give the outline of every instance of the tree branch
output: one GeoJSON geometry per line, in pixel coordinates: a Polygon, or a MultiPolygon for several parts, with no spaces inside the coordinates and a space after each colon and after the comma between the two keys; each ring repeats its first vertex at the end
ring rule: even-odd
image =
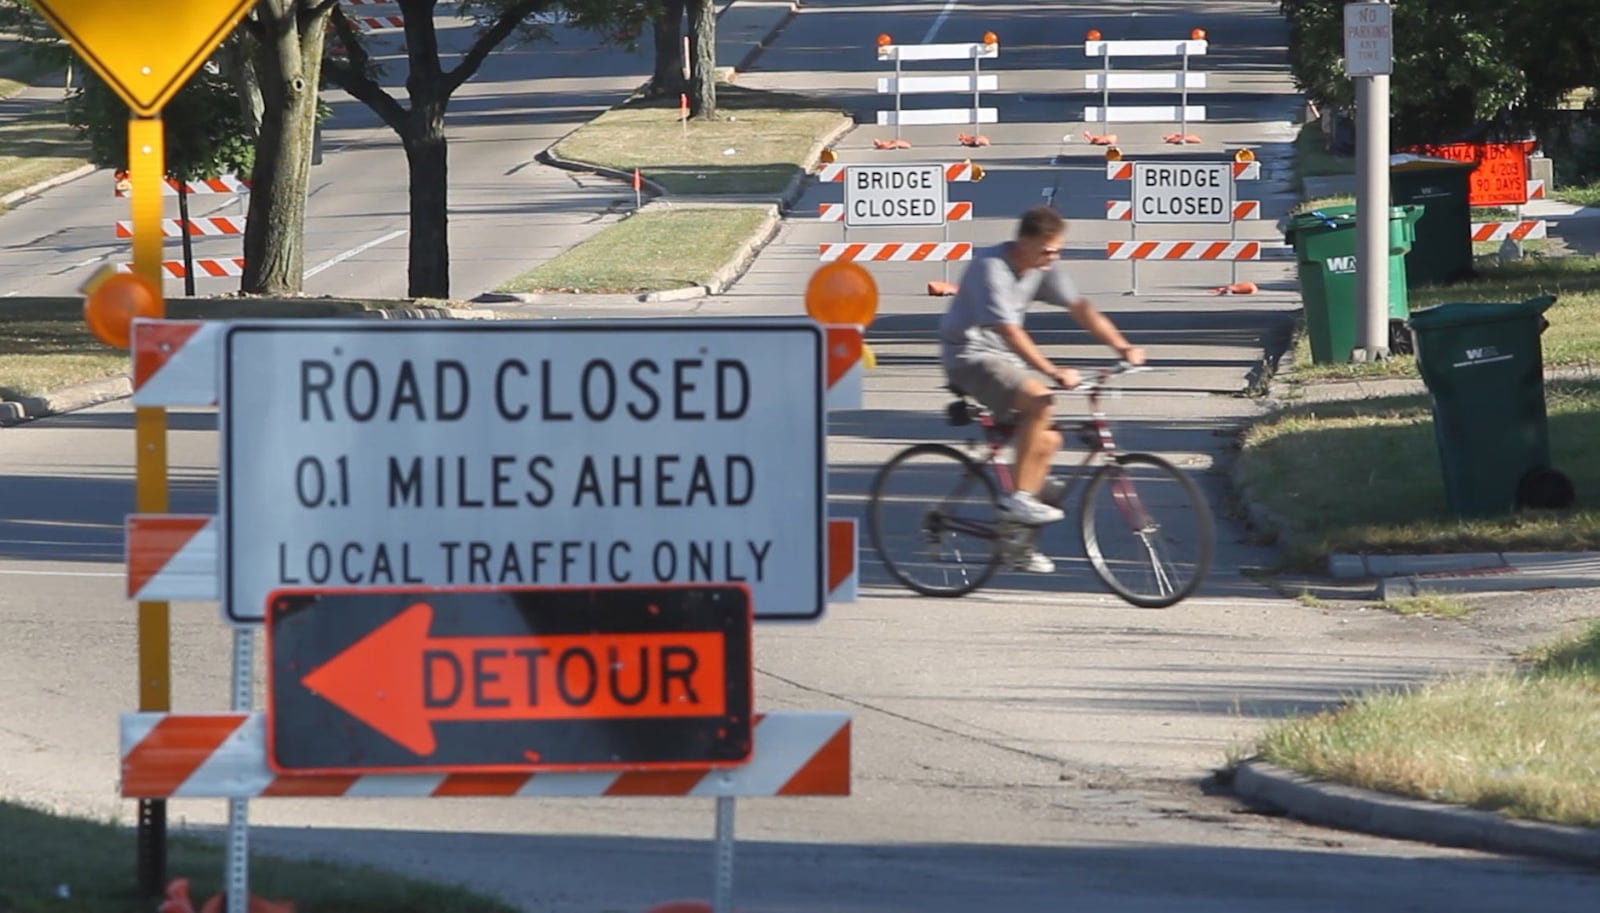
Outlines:
{"type": "Polygon", "coordinates": [[[409,112],[373,79],[368,71],[370,56],[340,7],[335,5],[330,17],[336,32],[349,53],[348,62],[324,58],[323,74],[333,83],[350,95],[368,106],[392,129],[403,135],[403,128],[409,112]]]}
{"type": "Polygon", "coordinates": [[[489,28],[481,33],[461,62],[453,69],[443,75],[442,86],[444,98],[449,98],[457,88],[476,73],[488,55],[505,40],[528,15],[537,12],[543,12],[555,5],[555,0],[517,0],[504,9],[489,28]]]}

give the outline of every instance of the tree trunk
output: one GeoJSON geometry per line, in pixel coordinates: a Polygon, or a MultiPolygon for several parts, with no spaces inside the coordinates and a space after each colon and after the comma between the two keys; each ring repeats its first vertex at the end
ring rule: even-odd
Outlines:
{"type": "Polygon", "coordinates": [[[690,90],[690,113],[693,118],[708,120],[717,119],[715,56],[716,32],[716,9],[714,0],[689,0],[693,51],[693,61],[690,90]]]}
{"type": "Polygon", "coordinates": [[[410,194],[409,221],[408,296],[415,298],[449,298],[450,264],[448,233],[448,149],[444,129],[445,102],[414,99],[402,140],[407,155],[410,194]]]}
{"type": "Polygon", "coordinates": [[[683,45],[685,0],[664,0],[661,14],[652,24],[654,43],[654,71],[649,88],[649,94],[656,97],[672,97],[688,90],[683,76],[684,60],[683,45]]]}
{"type": "Polygon", "coordinates": [[[245,267],[240,289],[246,293],[275,295],[296,294],[303,290],[305,205],[309,180],[327,10],[302,14],[299,0],[263,0],[257,9],[262,36],[255,62],[264,105],[254,164],[244,245],[245,267]]]}

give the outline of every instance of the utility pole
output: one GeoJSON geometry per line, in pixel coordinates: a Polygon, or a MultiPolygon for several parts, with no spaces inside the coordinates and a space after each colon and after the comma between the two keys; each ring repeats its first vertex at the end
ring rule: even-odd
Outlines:
{"type": "Polygon", "coordinates": [[[1366,0],[1347,4],[1344,9],[1345,63],[1347,74],[1356,82],[1357,128],[1357,306],[1361,345],[1351,353],[1351,361],[1376,361],[1388,358],[1389,288],[1389,140],[1390,76],[1392,69],[1392,5],[1386,0],[1366,0]]]}

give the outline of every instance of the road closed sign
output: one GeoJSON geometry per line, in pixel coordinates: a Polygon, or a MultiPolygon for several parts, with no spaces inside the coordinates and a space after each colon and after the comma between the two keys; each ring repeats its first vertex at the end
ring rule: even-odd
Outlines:
{"type": "Polygon", "coordinates": [[[946,219],[947,186],[944,166],[937,164],[923,165],[851,165],[846,168],[844,200],[846,227],[942,225],[946,219]]]}
{"type": "Polygon", "coordinates": [[[224,613],[235,623],[261,622],[271,593],[283,588],[498,587],[735,583],[748,585],[759,618],[815,619],[826,604],[824,345],[821,327],[807,320],[757,318],[737,321],[648,320],[582,323],[279,321],[230,323],[222,338],[220,519],[224,613]]]}
{"type": "Polygon", "coordinates": [[[1233,186],[1232,165],[1228,163],[1170,163],[1136,162],[1133,173],[1132,220],[1137,223],[1227,223],[1233,221],[1233,186]]]}

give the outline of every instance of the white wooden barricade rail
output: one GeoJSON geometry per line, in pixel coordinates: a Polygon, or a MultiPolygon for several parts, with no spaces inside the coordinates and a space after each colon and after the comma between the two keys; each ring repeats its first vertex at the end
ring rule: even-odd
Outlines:
{"type": "Polygon", "coordinates": [[[1237,262],[1241,260],[1260,260],[1262,247],[1258,241],[1237,240],[1237,222],[1260,219],[1260,202],[1251,200],[1237,200],[1237,182],[1259,180],[1260,161],[1197,162],[1185,161],[1162,162],[1158,160],[1143,162],[1117,160],[1106,162],[1106,179],[1133,182],[1144,167],[1167,165],[1182,168],[1189,166],[1221,168],[1225,165],[1232,182],[1227,189],[1224,207],[1209,221],[1196,220],[1192,223],[1173,218],[1142,218],[1137,209],[1139,196],[1136,187],[1130,201],[1108,200],[1106,204],[1106,219],[1130,222],[1130,240],[1107,242],[1107,259],[1112,260],[1128,260],[1131,268],[1130,293],[1138,293],[1138,262],[1144,260],[1226,261],[1230,263],[1230,284],[1237,284],[1237,262]],[[1179,240],[1138,240],[1137,225],[1148,221],[1170,224],[1219,224],[1225,220],[1229,228],[1229,238],[1203,241],[1179,240]]]}
{"type": "Polygon", "coordinates": [[[889,36],[879,37],[876,59],[894,63],[894,76],[877,78],[877,95],[894,95],[894,111],[878,111],[877,125],[894,125],[896,139],[901,138],[901,125],[941,125],[998,123],[997,108],[983,106],[981,93],[998,89],[998,76],[981,73],[982,60],[998,59],[999,42],[952,43],[916,45],[899,45],[886,40],[889,36]],[[964,107],[905,109],[903,96],[914,94],[959,93],[971,94],[971,105],[964,107]],[[909,62],[971,59],[971,74],[904,75],[903,63],[909,62]]]}
{"type": "Polygon", "coordinates": [[[1207,87],[1207,74],[1190,70],[1190,57],[1206,55],[1208,43],[1204,38],[1161,40],[1101,40],[1093,37],[1085,42],[1085,56],[1101,58],[1101,72],[1086,74],[1085,88],[1101,91],[1101,105],[1086,107],[1085,122],[1099,121],[1106,132],[1111,123],[1179,123],[1179,133],[1168,140],[1180,143],[1189,141],[1188,124],[1206,121],[1206,106],[1189,104],[1188,91],[1207,87]],[[1180,57],[1182,66],[1180,71],[1130,73],[1112,72],[1112,57],[1173,57],[1180,57]],[[1179,105],[1113,105],[1110,98],[1112,90],[1176,90],[1181,93],[1179,105]]]}

